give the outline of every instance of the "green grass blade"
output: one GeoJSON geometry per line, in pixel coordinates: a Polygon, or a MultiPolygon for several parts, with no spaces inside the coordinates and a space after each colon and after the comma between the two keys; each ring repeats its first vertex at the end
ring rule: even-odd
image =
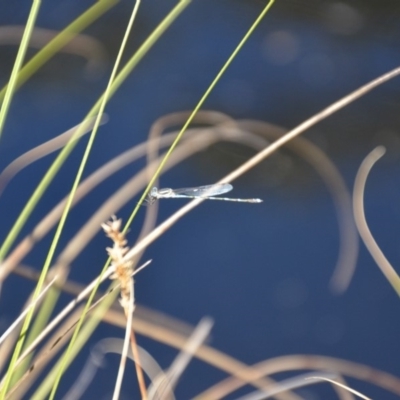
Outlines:
{"type": "MultiPolygon", "coordinates": [[[[22,350],[26,349],[38,335],[46,324],[50,317],[58,300],[60,291],[56,288],[52,288],[46,295],[43,302],[40,306],[40,308],[36,317],[34,323],[27,336],[22,346],[22,350]]],[[[18,381],[25,372],[30,364],[33,354],[31,354],[24,359],[15,370],[11,377],[10,388],[18,381]]]]}
{"type": "MultiPolygon", "coordinates": [[[[118,0],[100,0],[81,15],[54,38],[45,46],[30,60],[22,68],[19,72],[16,80],[14,88],[17,89],[23,84],[40,68],[68,43],[75,35],[83,30],[97,19],[112,7],[120,1],[118,0]]],[[[2,100],[9,86],[7,84],[0,92],[0,101],[2,100]]]]}
{"type": "Polygon", "coordinates": [[[13,95],[16,89],[17,78],[23,62],[28,46],[29,42],[35,23],[39,10],[41,4],[41,0],[33,0],[32,6],[29,15],[21,42],[19,48],[15,62],[12,70],[9,83],[5,92],[4,99],[0,111],[0,138],[2,133],[9,108],[10,107],[13,95]]]}
{"type": "Polygon", "coordinates": [[[61,358],[56,364],[49,373],[47,373],[43,381],[31,398],[31,400],[43,400],[48,394],[52,388],[58,372],[61,367],[61,363],[64,362],[66,368],[70,365],[72,361],[80,351],[100,323],[103,316],[115,301],[119,294],[119,290],[114,290],[98,305],[93,314],[88,319],[83,326],[79,336],[74,342],[73,346],[64,352],[61,358]]]}

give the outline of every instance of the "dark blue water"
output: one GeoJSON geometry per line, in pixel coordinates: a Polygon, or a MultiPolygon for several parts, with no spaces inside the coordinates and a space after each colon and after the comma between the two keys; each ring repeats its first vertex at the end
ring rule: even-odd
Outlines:
{"type": "MultiPolygon", "coordinates": [[[[362,244],[355,276],[347,292],[338,297],[327,288],[338,255],[339,234],[333,202],[323,182],[306,162],[287,150],[271,161],[264,162],[236,182],[233,197],[262,197],[263,204],[207,202],[191,212],[147,249],[143,259],[153,258],[153,263],[136,280],[136,302],[194,325],[205,315],[215,320],[210,345],[250,365],[269,358],[293,354],[323,355],[354,361],[398,375],[399,300],[362,244]]],[[[361,85],[400,64],[398,16],[400,9],[397,4],[338,3],[306,5],[278,1],[206,102],[204,108],[224,112],[236,118],[257,119],[291,128],[361,85]]],[[[85,176],[122,151],[146,139],[151,124],[166,113],[192,109],[263,6],[264,2],[220,1],[194,1],[147,56],[106,107],[111,120],[100,131],[86,170],[85,176]]],[[[307,132],[305,136],[322,148],[337,166],[351,189],[359,163],[378,144],[389,146],[389,154],[375,167],[367,184],[365,206],[370,229],[395,269],[400,262],[399,117],[399,80],[393,80],[307,132]]],[[[18,155],[80,122],[106,85],[107,73],[92,79],[84,73],[84,62],[80,57],[62,54],[56,57],[16,94],[0,144],[0,161],[2,169],[18,155]]],[[[213,183],[255,153],[241,146],[218,144],[167,173],[162,179],[162,187],[181,187],[213,183]]],[[[50,156],[17,175],[1,199],[3,238],[54,157],[50,156]]],[[[98,206],[144,164],[142,160],[103,183],[71,213],[57,251],[57,255],[98,206]]],[[[86,31],[103,43],[110,59],[103,67],[109,73],[132,5],[125,0],[86,31]]],[[[26,235],[68,191],[86,144],[80,143],[23,229],[26,235]]],[[[177,399],[190,398],[226,376],[222,372],[194,360],[177,386],[177,399]]],[[[71,279],[84,283],[92,280],[104,263],[106,240],[101,232],[72,265],[71,279]]],[[[93,3],[89,1],[44,2],[37,22],[40,27],[60,29],[93,3]]],[[[132,53],[174,4],[172,1],[143,1],[128,52],[132,53]]],[[[6,283],[1,296],[3,329],[14,318],[34,284],[13,275],[6,283]]],[[[62,380],[58,399],[78,377],[94,343],[106,337],[123,337],[123,331],[103,324],[62,380]]],[[[105,368],[100,370],[83,398],[111,398],[119,356],[109,355],[105,368]]],[[[0,5],[0,24],[24,24],[30,1],[20,1],[18,7],[11,2],[0,5]]],[[[141,336],[138,342],[166,369],[177,352],[141,336]]],[[[15,53],[15,47],[0,47],[1,83],[7,80],[15,53]]],[[[40,269],[51,240],[50,234],[23,262],[40,269]]],[[[298,391],[306,399],[337,399],[327,384],[298,391]]],[[[351,379],[348,383],[372,398],[393,399],[397,396],[351,379]]],[[[121,399],[138,398],[133,367],[129,363],[121,399]]],[[[160,223],[185,201],[166,200],[160,203],[160,223]]],[[[127,236],[132,244],[139,232],[144,210],[127,236]]],[[[126,220],[135,203],[131,202],[117,214],[126,220]]]]}

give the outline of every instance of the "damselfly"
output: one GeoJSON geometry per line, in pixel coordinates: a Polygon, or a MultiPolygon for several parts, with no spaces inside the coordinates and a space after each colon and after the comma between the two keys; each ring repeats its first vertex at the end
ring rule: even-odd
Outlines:
{"type": "Polygon", "coordinates": [[[221,184],[216,184],[196,187],[176,189],[167,188],[159,189],[157,187],[153,187],[149,193],[146,200],[147,204],[152,204],[159,199],[168,198],[180,198],[203,199],[211,200],[230,201],[236,202],[257,203],[261,203],[263,200],[257,198],[247,199],[234,198],[218,197],[214,197],[228,192],[232,190],[233,186],[227,183],[223,183],[221,184]]]}

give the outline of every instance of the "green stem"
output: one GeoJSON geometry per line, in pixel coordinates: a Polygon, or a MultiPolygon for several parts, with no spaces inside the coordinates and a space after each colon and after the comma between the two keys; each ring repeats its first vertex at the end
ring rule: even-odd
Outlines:
{"type": "Polygon", "coordinates": [[[28,46],[31,35],[34,28],[36,19],[38,14],[41,3],[41,0],[33,0],[32,6],[29,15],[28,19],[15,61],[10,78],[10,80],[5,93],[4,98],[0,111],[0,138],[2,133],[9,108],[10,107],[13,95],[16,89],[16,85],[19,71],[20,71],[28,46]]]}
{"type": "MultiPolygon", "coordinates": [[[[40,68],[76,36],[75,35],[83,30],[113,6],[118,3],[119,0],[100,0],[81,15],[47,44],[20,69],[15,84],[15,89],[18,89],[22,85],[40,68]]],[[[3,99],[9,87],[8,83],[0,92],[0,101],[3,99]]]]}

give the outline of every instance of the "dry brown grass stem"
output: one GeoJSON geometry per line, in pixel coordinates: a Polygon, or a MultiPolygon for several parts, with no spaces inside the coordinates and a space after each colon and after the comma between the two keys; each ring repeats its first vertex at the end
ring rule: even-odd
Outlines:
{"type": "Polygon", "coordinates": [[[200,346],[204,343],[211,331],[213,324],[212,318],[203,318],[196,327],[190,336],[178,355],[169,367],[167,372],[159,375],[154,380],[148,391],[150,399],[170,399],[180,377],[187,367],[190,361],[200,346]]]}
{"type": "Polygon", "coordinates": [[[257,391],[236,399],[239,400],[261,400],[268,399],[272,397],[276,397],[277,394],[296,389],[309,385],[312,385],[323,382],[331,382],[333,388],[338,396],[338,400],[356,400],[352,393],[354,390],[340,381],[344,381],[341,377],[334,373],[325,373],[317,372],[318,376],[314,373],[308,373],[294,376],[294,377],[279,381],[273,386],[262,391],[257,391]],[[336,381],[329,379],[330,378],[336,378],[336,381]]]}
{"type": "MultiPolygon", "coordinates": [[[[323,381],[323,376],[319,379],[315,377],[314,381],[310,381],[309,378],[314,377],[314,373],[307,373],[288,378],[278,382],[272,387],[267,390],[263,391],[256,391],[238,398],[237,400],[263,400],[268,399],[280,393],[300,388],[306,386],[315,384],[323,381]]],[[[326,374],[326,376],[331,377],[335,377],[337,376],[331,373],[330,374],[326,374]]]]}
{"type": "MultiPolygon", "coordinates": [[[[74,314],[68,318],[67,322],[50,338],[40,351],[31,364],[30,368],[18,382],[16,385],[20,391],[20,387],[30,386],[38,375],[32,375],[32,372],[40,369],[39,373],[64,345],[71,336],[75,327],[79,322],[83,307],[79,307],[77,312],[75,309],[74,314]]],[[[113,288],[91,305],[88,311],[88,314],[92,312],[104,299],[107,296],[113,291],[118,288],[118,285],[113,288]]],[[[18,366],[23,360],[27,354],[29,349],[27,349],[20,357],[17,361],[16,366],[18,366]]],[[[135,272],[139,272],[138,268],[135,272]]],[[[40,336],[42,337],[43,332],[40,336]]],[[[30,349],[32,348],[32,343],[30,349]]],[[[96,279],[95,283],[97,283],[96,279]]]]}
{"type": "MultiPolygon", "coordinates": [[[[395,394],[400,396],[400,379],[395,376],[385,372],[357,363],[330,357],[307,355],[289,355],[270,359],[256,364],[252,366],[256,372],[253,376],[254,380],[285,371],[308,370],[327,372],[333,371],[338,374],[363,381],[375,385],[395,394]]],[[[212,387],[196,396],[196,400],[215,399],[222,398],[248,384],[251,381],[242,382],[236,378],[230,377],[212,387]]],[[[269,386],[263,389],[269,389],[269,386]]]]}
{"type": "MultiPolygon", "coordinates": [[[[85,34],[75,34],[73,38],[63,47],[59,50],[60,52],[79,56],[87,60],[86,67],[87,76],[98,76],[99,72],[104,72],[104,65],[107,59],[105,48],[99,40],[85,34]]],[[[5,25],[0,27],[0,45],[19,45],[25,28],[23,25],[5,25]]],[[[29,47],[37,49],[41,49],[59,34],[59,31],[36,27],[33,30],[29,43],[29,47]]]]}
{"type": "MultiPolygon", "coordinates": [[[[121,349],[123,346],[124,340],[119,338],[104,338],[95,344],[91,351],[90,356],[75,382],[63,398],[63,400],[72,400],[84,398],[84,393],[92,381],[98,368],[103,365],[103,360],[107,353],[112,353],[121,355],[121,349]]],[[[156,361],[145,349],[138,347],[143,369],[151,382],[155,381],[158,376],[162,376],[163,372],[160,366],[156,361]]],[[[134,356],[130,351],[127,356],[134,362],[134,356]]]]}
{"type": "Polygon", "coordinates": [[[379,146],[372,151],[363,161],[357,173],[354,185],[353,200],[354,216],[358,230],[363,241],[368,250],[380,269],[395,291],[400,297],[400,277],[382,252],[374,238],[369,228],[365,218],[364,201],[364,192],[367,178],[373,166],[385,153],[385,147],[379,146]]]}
{"type": "MultiPolygon", "coordinates": [[[[196,357],[214,367],[219,369],[237,378],[228,378],[197,396],[196,399],[211,399],[222,398],[247,384],[251,384],[262,389],[269,390],[274,383],[270,380],[266,380],[268,375],[288,371],[299,370],[330,371],[373,384],[400,396],[400,379],[393,375],[364,365],[344,360],[321,356],[301,355],[285,356],[267,360],[252,366],[248,366],[221,352],[203,344],[195,354],[196,357]]],[[[157,341],[182,350],[185,344],[187,336],[174,331],[171,327],[165,328],[150,320],[136,318],[133,323],[135,331],[157,341]]],[[[126,323],[125,316],[119,312],[111,310],[107,317],[108,322],[124,328],[126,323]]],[[[282,393],[276,396],[283,399],[299,399],[296,395],[289,393],[282,393]]]]}
{"type": "Polygon", "coordinates": [[[20,314],[17,318],[6,330],[1,336],[0,339],[0,346],[4,341],[15,328],[20,325],[28,312],[31,308],[36,306],[41,300],[43,297],[53,285],[57,278],[58,277],[54,277],[43,289],[34,301],[30,301],[28,306],[20,314]]]}
{"type": "MultiPolygon", "coordinates": [[[[336,209],[339,228],[340,233],[339,237],[340,241],[339,256],[330,281],[330,286],[333,292],[338,293],[342,293],[348,288],[355,271],[359,247],[359,242],[357,230],[353,218],[352,201],[351,194],[341,174],[336,166],[322,150],[308,140],[302,137],[296,137],[285,145],[286,148],[297,154],[305,161],[310,164],[321,177],[330,193],[336,209]]],[[[248,131],[261,135],[271,141],[276,140],[285,135],[287,131],[277,126],[265,122],[250,120],[240,120],[236,122],[239,130],[248,131]]]]}
{"type": "MultiPolygon", "coordinates": [[[[90,132],[94,125],[95,119],[97,117],[93,117],[86,122],[79,124],[52,139],[24,153],[9,164],[0,174],[0,196],[10,180],[14,178],[20,171],[36,161],[56,151],[68,143],[68,142],[78,129],[84,124],[85,129],[77,139],[90,132]]],[[[104,114],[101,119],[100,124],[103,125],[108,121],[108,117],[104,114]]]]}
{"type": "Polygon", "coordinates": [[[307,378],[305,379],[313,380],[315,380],[314,379],[319,381],[321,380],[326,381],[343,388],[347,390],[349,392],[365,400],[372,400],[372,399],[353,389],[346,385],[341,384],[341,383],[329,378],[320,376],[315,376],[307,378]]]}
{"type": "Polygon", "coordinates": [[[25,394],[38,378],[43,370],[53,358],[54,358],[67,342],[73,331],[70,327],[78,320],[83,308],[78,306],[74,311],[63,323],[47,342],[40,350],[34,359],[31,366],[12,388],[8,393],[6,399],[11,399],[15,400],[24,398],[25,394]]]}
{"type": "MultiPolygon", "coordinates": [[[[258,388],[268,387],[276,382],[268,377],[252,380],[254,376],[259,375],[258,371],[238,360],[213,348],[203,344],[195,353],[195,357],[216,368],[227,373],[228,375],[237,377],[239,381],[247,382],[258,388]]],[[[134,317],[133,326],[136,333],[143,335],[153,340],[167,345],[180,350],[184,348],[190,334],[186,332],[186,328],[184,329],[185,333],[172,328],[169,323],[166,327],[159,323],[164,317],[156,318],[147,319],[143,317],[139,318],[134,317]]],[[[106,316],[106,321],[124,329],[126,325],[126,319],[124,314],[119,311],[114,310],[110,310],[106,316]]],[[[293,393],[283,393],[276,395],[279,400],[301,400],[301,398],[293,393]]]]}

